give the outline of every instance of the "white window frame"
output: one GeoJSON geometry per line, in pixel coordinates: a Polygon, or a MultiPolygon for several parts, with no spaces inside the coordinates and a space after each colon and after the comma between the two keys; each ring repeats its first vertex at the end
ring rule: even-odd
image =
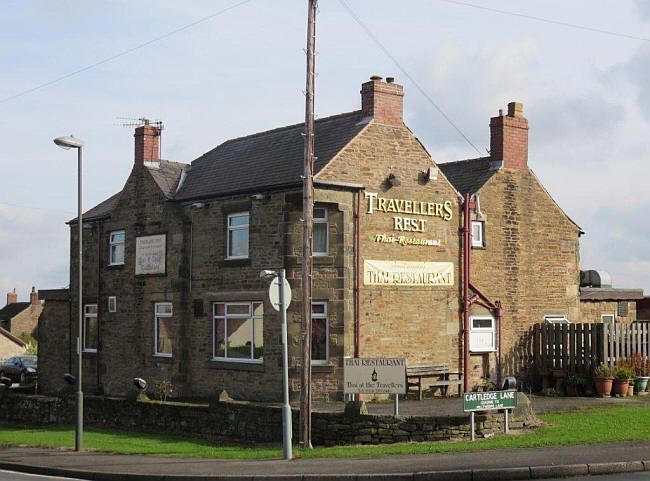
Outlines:
{"type": "Polygon", "coordinates": [[[616,314],[612,313],[613,314],[601,314],[601,323],[605,324],[606,323],[605,318],[610,318],[611,316],[611,324],[614,325],[616,324],[616,314]]]}
{"type": "MultiPolygon", "coordinates": [[[[97,313],[98,313],[98,304],[84,304],[84,313],[82,329],[83,328],[82,338],[83,352],[97,352],[97,348],[86,347],[87,335],[87,325],[88,319],[97,319],[98,317],[97,313]],[[94,306],[95,308],[95,313],[88,312],[88,308],[94,306]]],[[[97,324],[97,329],[99,327],[97,324]]]]}
{"type": "Polygon", "coordinates": [[[117,312],[116,311],[116,304],[117,306],[116,296],[108,296],[107,304],[107,308],[108,312],[113,313],[117,312]]]}
{"type": "Polygon", "coordinates": [[[126,239],[125,230],[120,230],[116,231],[111,231],[109,237],[109,266],[118,265],[124,265],[125,249],[125,241],[126,239]],[[113,256],[113,247],[119,245],[123,245],[122,256],[122,260],[115,262],[113,256]],[[115,242],[113,237],[119,234],[121,234],[124,236],[124,240],[121,242],[115,242]]]}
{"type": "Polygon", "coordinates": [[[484,240],[484,235],[485,223],[482,221],[471,221],[471,247],[485,247],[484,240]],[[478,238],[474,236],[474,227],[479,225],[479,234],[478,238]]]}
{"type": "Polygon", "coordinates": [[[324,360],[311,360],[311,365],[328,365],[329,363],[330,350],[329,343],[329,330],[330,326],[329,317],[329,308],[328,301],[312,301],[312,311],[311,315],[312,321],[312,331],[313,329],[313,319],[325,319],[326,327],[325,331],[326,349],[326,355],[324,360]],[[313,313],[313,305],[324,305],[324,313],[313,313]]]}
{"type": "MultiPolygon", "coordinates": [[[[318,209],[322,209],[324,213],[324,217],[319,217],[317,218],[314,213],[313,222],[314,226],[317,224],[325,224],[326,228],[325,245],[325,251],[319,251],[313,250],[313,256],[327,256],[329,253],[329,216],[327,207],[314,206],[314,212],[318,209]]],[[[313,235],[312,237],[312,249],[313,247],[313,235]]]]}
{"type": "Polygon", "coordinates": [[[154,356],[159,357],[166,357],[171,358],[173,355],[173,345],[172,348],[172,353],[160,352],[158,350],[158,324],[159,318],[173,318],[173,304],[170,302],[158,302],[154,304],[154,356]],[[170,313],[162,312],[158,312],[158,306],[165,306],[170,305],[170,313]]]}
{"type": "Polygon", "coordinates": [[[544,315],[544,321],[545,323],[554,324],[571,324],[571,323],[564,314],[560,314],[556,315],[544,315]]]}
{"type": "Polygon", "coordinates": [[[476,316],[470,316],[470,352],[485,353],[497,351],[496,326],[496,320],[493,316],[487,315],[478,315],[476,316]],[[474,346],[474,333],[481,334],[490,333],[492,338],[491,347],[482,347],[478,348],[474,346]],[[491,328],[474,328],[474,320],[491,320],[491,328]]]}
{"type": "Polygon", "coordinates": [[[226,226],[227,230],[226,235],[227,244],[226,249],[226,259],[245,259],[249,258],[250,252],[250,211],[244,211],[240,212],[228,214],[226,221],[226,226]],[[236,256],[230,256],[230,235],[231,231],[240,230],[244,230],[244,229],[248,231],[248,247],[246,255],[236,256]],[[248,223],[244,225],[232,226],[230,224],[230,219],[234,217],[244,216],[244,215],[248,216],[248,223]]]}
{"type": "Polygon", "coordinates": [[[262,319],[262,340],[264,333],[264,312],[260,315],[255,315],[254,308],[254,304],[261,304],[263,309],[263,301],[255,300],[257,301],[217,302],[213,302],[212,351],[212,361],[221,361],[247,363],[262,364],[264,361],[264,357],[254,358],[255,320],[262,319]],[[228,357],[228,318],[241,319],[252,319],[250,335],[251,351],[249,358],[240,358],[228,357]],[[224,339],[225,343],[224,356],[215,356],[216,342],[216,329],[218,320],[224,321],[224,339]],[[233,306],[236,305],[247,305],[249,308],[249,314],[228,314],[228,306],[233,306]],[[216,315],[216,309],[217,305],[224,305],[224,316],[216,315]]]}

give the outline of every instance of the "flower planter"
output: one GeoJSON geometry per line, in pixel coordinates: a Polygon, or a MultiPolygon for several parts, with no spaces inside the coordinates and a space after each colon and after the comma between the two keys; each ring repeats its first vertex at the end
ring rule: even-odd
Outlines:
{"type": "Polygon", "coordinates": [[[648,382],[650,379],[650,377],[642,376],[636,378],[635,386],[635,390],[637,393],[642,393],[646,391],[648,382]]]}
{"type": "Polygon", "coordinates": [[[609,396],[612,390],[613,382],[613,378],[593,377],[594,384],[595,390],[597,395],[602,396],[609,396]]]}
{"type": "Polygon", "coordinates": [[[567,373],[565,370],[553,370],[552,373],[555,379],[555,390],[559,392],[564,392],[563,385],[564,378],[566,377],[567,373]]]}
{"type": "Polygon", "coordinates": [[[620,396],[624,398],[627,394],[629,383],[628,379],[615,379],[613,383],[612,394],[620,396]]]}

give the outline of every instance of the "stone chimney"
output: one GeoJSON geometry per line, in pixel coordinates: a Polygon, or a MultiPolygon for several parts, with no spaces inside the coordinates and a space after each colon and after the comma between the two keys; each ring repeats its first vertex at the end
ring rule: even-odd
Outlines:
{"type": "Polygon", "coordinates": [[[7,293],[7,305],[18,302],[17,301],[17,294],[14,287],[14,289],[13,292],[11,292],[7,293]]]}
{"type": "Polygon", "coordinates": [[[36,291],[34,286],[32,286],[32,289],[30,295],[30,304],[35,305],[40,305],[40,301],[38,296],[38,292],[36,291]]]}
{"type": "Polygon", "coordinates": [[[142,166],[145,162],[147,163],[160,164],[160,128],[149,124],[149,120],[145,119],[145,124],[136,128],[134,136],[135,140],[135,164],[142,166]]]}
{"type": "Polygon", "coordinates": [[[362,114],[363,117],[373,117],[375,121],[380,124],[399,126],[403,126],[403,86],[395,83],[393,77],[387,77],[386,82],[382,82],[382,77],[374,74],[369,81],[362,84],[361,92],[362,114]]]}
{"type": "Polygon", "coordinates": [[[509,102],[507,115],[504,116],[501,110],[499,116],[491,118],[490,125],[491,134],[490,143],[490,157],[492,161],[498,161],[502,162],[504,168],[526,169],[528,157],[528,132],[529,128],[527,119],[523,115],[523,104],[516,102],[509,102]]]}

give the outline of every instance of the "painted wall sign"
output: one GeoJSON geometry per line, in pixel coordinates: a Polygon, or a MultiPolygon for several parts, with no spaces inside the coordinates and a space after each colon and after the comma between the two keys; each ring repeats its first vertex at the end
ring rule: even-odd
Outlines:
{"type": "Polygon", "coordinates": [[[136,237],[136,252],[135,275],[154,274],[164,274],[166,271],[166,234],[155,235],[136,237]]]}
{"type": "Polygon", "coordinates": [[[423,239],[408,237],[402,235],[382,234],[377,234],[373,236],[374,241],[378,243],[397,244],[403,246],[407,246],[411,245],[416,246],[440,246],[440,240],[436,239],[423,239]]]}
{"type": "MultiPolygon", "coordinates": [[[[365,197],[368,201],[367,210],[368,215],[377,212],[408,214],[432,217],[438,217],[446,221],[450,221],[453,217],[453,204],[451,200],[447,200],[443,202],[427,202],[416,200],[409,200],[380,197],[377,193],[369,192],[365,192],[365,197]]],[[[393,219],[393,229],[401,231],[425,232],[427,219],[423,219],[400,216],[395,216],[393,219]]]]}
{"type": "Polygon", "coordinates": [[[386,359],[366,358],[344,358],[344,393],[349,394],[357,393],[368,394],[406,394],[406,364],[405,359],[400,359],[390,358],[386,359]]]}
{"type": "Polygon", "coordinates": [[[464,412],[486,410],[511,409],[517,407],[517,394],[516,390],[506,390],[504,391],[476,392],[465,393],[463,399],[463,408],[464,412]]]}
{"type": "Polygon", "coordinates": [[[415,286],[450,286],[454,285],[454,267],[452,262],[431,262],[364,260],[364,285],[392,285],[415,286]]]}

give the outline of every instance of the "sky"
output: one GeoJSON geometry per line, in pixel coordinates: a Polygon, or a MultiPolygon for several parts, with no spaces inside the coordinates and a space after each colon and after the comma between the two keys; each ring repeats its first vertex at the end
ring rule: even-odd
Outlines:
{"type": "MultiPolygon", "coordinates": [[[[304,117],[306,0],[251,0],[114,59],[25,94],[15,95],[85,68],[238,4],[242,0],[216,0],[136,2],[121,0],[5,0],[0,3],[0,172],[0,296],[16,287],[20,300],[27,300],[31,286],[42,289],[65,287],[69,282],[69,231],[65,221],[75,216],[77,205],[76,154],[56,148],[51,139],[70,133],[84,140],[84,211],[122,189],[133,163],[133,127],[120,125],[140,116],[163,121],[162,158],[188,163],[226,139],[303,121],[304,117]]],[[[437,162],[476,157],[478,153],[441,115],[420,90],[436,103],[483,155],[489,146],[489,118],[512,101],[522,102],[529,122],[529,165],[559,205],[586,233],[581,239],[581,268],[609,271],[615,287],[650,288],[649,224],[650,191],[645,185],[650,176],[650,0],[538,0],[530,3],[513,0],[468,0],[474,7],[448,0],[344,0],[402,68],[397,66],[336,0],[320,0],[317,19],[315,111],[317,118],[360,108],[359,86],[373,74],[395,77],[405,88],[404,120],[437,162]],[[586,27],[577,28],[527,17],[586,27]]]]}

